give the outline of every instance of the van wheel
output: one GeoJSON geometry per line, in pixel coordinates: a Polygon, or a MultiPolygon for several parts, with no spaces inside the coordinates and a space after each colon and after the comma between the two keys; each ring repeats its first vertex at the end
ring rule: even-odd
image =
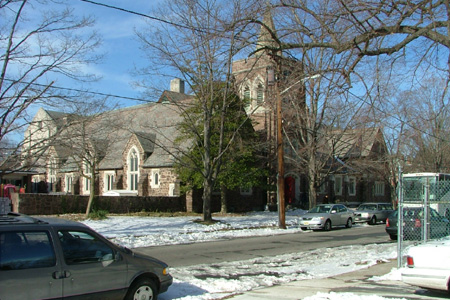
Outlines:
{"type": "Polygon", "coordinates": [[[377,219],[375,215],[373,216],[372,216],[371,220],[369,222],[370,225],[376,225],[377,221],[377,219]]]}
{"type": "Polygon", "coordinates": [[[323,226],[324,231],[330,231],[332,227],[330,219],[329,221],[328,219],[325,223],[324,228],[323,226]]]}
{"type": "Polygon", "coordinates": [[[157,289],[155,284],[152,280],[144,278],[140,279],[131,285],[128,291],[127,295],[126,300],[138,300],[142,299],[151,300],[156,300],[157,298],[157,289]]]}

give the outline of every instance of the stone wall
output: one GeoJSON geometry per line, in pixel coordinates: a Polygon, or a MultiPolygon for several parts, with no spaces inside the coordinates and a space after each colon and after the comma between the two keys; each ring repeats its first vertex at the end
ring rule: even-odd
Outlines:
{"type": "MultiPolygon", "coordinates": [[[[19,194],[15,193],[12,200],[13,211],[25,214],[34,215],[46,215],[76,213],[85,213],[89,196],[78,195],[60,195],[38,194],[19,194]]],[[[152,212],[169,212],[186,211],[186,201],[185,197],[150,197],[122,196],[118,197],[102,196],[96,196],[93,206],[94,210],[105,210],[111,213],[129,213],[145,211],[152,212]]]]}

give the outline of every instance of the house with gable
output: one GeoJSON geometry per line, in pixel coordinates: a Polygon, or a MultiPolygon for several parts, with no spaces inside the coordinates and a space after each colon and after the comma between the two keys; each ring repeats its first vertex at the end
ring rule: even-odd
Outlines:
{"type": "MultiPolygon", "coordinates": [[[[96,194],[101,195],[113,190],[125,191],[132,194],[143,196],[175,196],[180,194],[180,183],[173,169],[174,161],[174,156],[180,149],[174,143],[174,139],[177,135],[177,124],[183,119],[179,111],[183,101],[190,101],[193,97],[176,91],[184,91],[183,82],[178,79],[172,82],[173,91],[164,91],[158,102],[138,105],[106,112],[97,120],[91,121],[90,127],[110,127],[108,132],[102,129],[92,133],[89,137],[92,146],[101,144],[105,145],[97,165],[98,175],[98,183],[96,187],[96,194]]],[[[64,139],[68,139],[70,132],[67,128],[77,126],[68,122],[69,114],[46,110],[41,108],[38,112],[25,134],[27,145],[24,149],[24,157],[34,157],[39,150],[40,154],[40,163],[35,165],[36,174],[32,176],[33,192],[43,192],[42,186],[46,186],[47,192],[63,192],[84,195],[88,195],[90,191],[89,179],[81,173],[90,174],[89,168],[81,166],[79,153],[85,149],[75,149],[80,146],[74,141],[70,146],[64,143],[64,139]]]]}

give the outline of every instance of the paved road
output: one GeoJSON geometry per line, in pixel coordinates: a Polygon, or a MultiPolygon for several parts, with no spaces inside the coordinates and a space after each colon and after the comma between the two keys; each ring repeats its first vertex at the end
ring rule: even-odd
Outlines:
{"type": "Polygon", "coordinates": [[[388,236],[384,230],[385,226],[382,224],[372,226],[359,226],[348,229],[344,228],[340,229],[334,229],[329,232],[318,231],[314,232],[310,231],[300,233],[260,237],[240,238],[211,242],[197,243],[182,245],[160,246],[156,247],[136,248],[133,250],[156,257],[166,262],[172,267],[177,267],[201,264],[208,264],[229,261],[245,260],[259,257],[272,256],[321,248],[363,244],[390,242],[388,236]]]}

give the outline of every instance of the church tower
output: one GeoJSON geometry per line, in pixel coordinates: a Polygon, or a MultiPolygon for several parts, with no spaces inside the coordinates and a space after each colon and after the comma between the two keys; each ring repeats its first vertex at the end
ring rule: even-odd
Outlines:
{"type": "Polygon", "coordinates": [[[249,101],[246,111],[253,121],[253,125],[256,131],[266,131],[270,136],[273,126],[273,124],[274,98],[268,84],[268,71],[275,68],[275,63],[268,48],[275,48],[277,44],[273,37],[276,33],[274,24],[270,9],[269,7],[264,14],[263,21],[258,37],[255,54],[247,58],[239,60],[233,62],[232,66],[232,70],[235,81],[240,97],[249,101]]]}

